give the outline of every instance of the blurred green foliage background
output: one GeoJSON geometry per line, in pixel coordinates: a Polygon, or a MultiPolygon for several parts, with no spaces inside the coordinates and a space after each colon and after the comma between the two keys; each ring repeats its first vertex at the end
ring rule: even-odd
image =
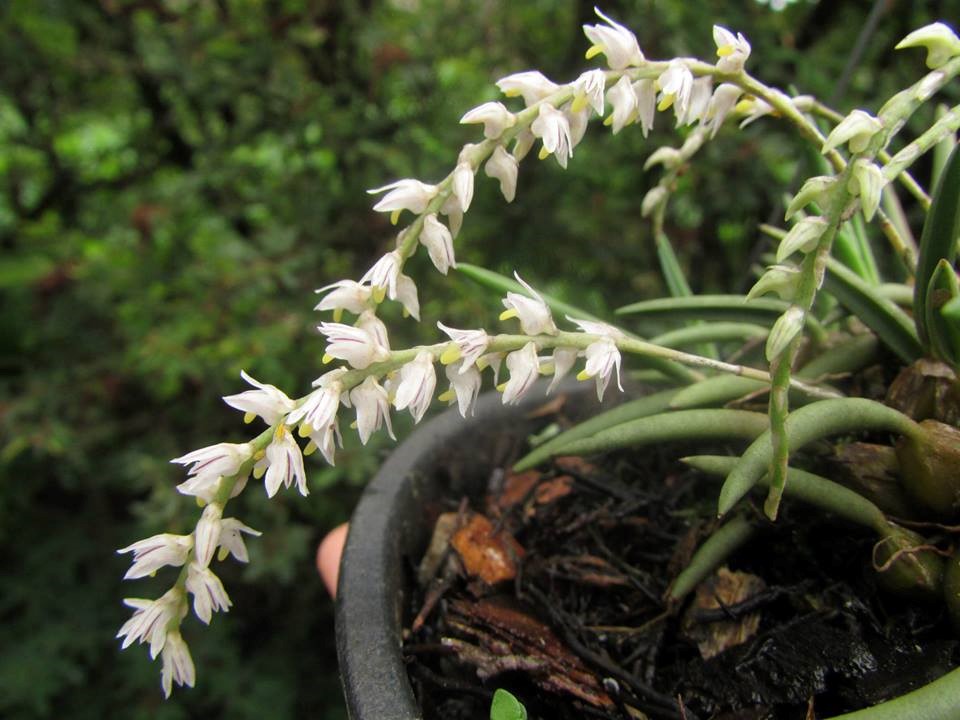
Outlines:
{"type": "MultiPolygon", "coordinates": [[[[216,441],[242,441],[248,431],[218,397],[241,390],[240,368],[299,396],[320,371],[313,289],[343,277],[358,277],[392,243],[394,230],[363,191],[404,176],[436,181],[448,172],[462,143],[477,140],[478,128],[456,123],[465,110],[497,96],[493,80],[532,67],[559,81],[573,78],[586,66],[581,24],[594,21],[592,2],[421,0],[5,0],[0,6],[0,550],[0,716],[7,718],[343,718],[333,645],[332,608],[313,569],[313,551],[325,531],[344,518],[388,448],[381,438],[361,453],[352,438],[334,468],[308,463],[312,493],[306,500],[289,493],[272,503],[254,488],[230,507],[235,515],[266,534],[250,543],[250,567],[219,566],[235,607],[206,628],[189,619],[184,630],[198,667],[198,687],[161,701],[158,667],[139,646],[121,654],[113,636],[128,614],[122,596],[155,597],[170,579],[120,583],[128,561],[114,550],[153,533],[189,531],[197,512],[173,487],[183,476],[167,459],[216,441]]],[[[648,229],[639,217],[639,201],[654,181],[641,173],[643,159],[660,144],[681,142],[668,122],[645,141],[635,127],[615,139],[595,126],[564,174],[553,162],[523,164],[516,203],[505,207],[493,182],[478,174],[477,195],[457,245],[458,259],[508,272],[517,267],[534,285],[596,311],[663,292],[648,229]]],[[[603,10],[635,30],[647,57],[713,56],[712,21],[746,33],[754,47],[751,70],[769,82],[829,99],[838,110],[870,108],[923,71],[921,56],[892,52],[897,39],[935,18],[960,18],[958,1],[795,1],[779,12],[762,2],[638,0],[605,3],[603,10]],[[853,50],[865,26],[862,56],[853,50]]],[[[756,227],[780,203],[779,188],[812,167],[813,155],[768,119],[740,133],[724,131],[684,177],[667,228],[696,289],[745,286],[758,241],[756,227]]],[[[414,259],[425,323],[398,325],[394,347],[433,337],[436,319],[463,327],[493,320],[497,302],[455,275],[444,283],[422,257],[414,259]]]]}

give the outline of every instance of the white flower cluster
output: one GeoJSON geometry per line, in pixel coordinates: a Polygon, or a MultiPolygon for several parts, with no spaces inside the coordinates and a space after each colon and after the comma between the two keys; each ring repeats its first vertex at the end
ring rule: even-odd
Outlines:
{"type": "MultiPolygon", "coordinates": [[[[158,534],[119,550],[134,557],[125,579],[140,579],[168,566],[181,569],[171,589],[155,600],[126,598],[134,613],[119,631],[123,649],[136,642],[149,644],[151,657],[162,656],[162,688],[168,697],[174,684],[193,686],[196,670],[180,629],[192,599],[194,614],[207,625],[216,611],[228,611],[232,602],[211,567],[214,558],[249,561],[243,536],[260,534],[235,518],[223,516],[227,502],[243,490],[252,474],[271,498],[283,487],[308,495],[304,457],[317,449],[331,466],[342,440],[338,418],[343,407],[354,411],[356,429],[363,445],[382,427],[394,439],[391,411],[409,411],[415,422],[422,420],[433,399],[437,385],[436,362],[444,368],[449,387],[438,399],[456,404],[463,417],[471,413],[482,383],[481,372],[491,367],[496,385],[504,361],[510,377],[498,386],[505,404],[520,402],[541,375],[553,376],[547,393],[584,357],[580,380],[594,379],[601,400],[614,374],[620,389],[621,347],[629,341],[619,329],[596,321],[571,318],[580,334],[560,332],[545,299],[515,273],[522,292],[506,292],[501,320],[518,319],[523,335],[489,336],[485,330],[463,330],[436,323],[450,341],[401,351],[392,350],[385,324],[376,315],[384,300],[399,301],[405,314],[420,320],[418,290],[403,268],[422,243],[432,264],[444,275],[457,266],[454,243],[473,198],[475,176],[481,165],[509,203],[515,199],[519,164],[539,140],[539,158],[553,157],[565,169],[593,116],[603,117],[614,134],[635,123],[647,137],[657,113],[672,109],[678,126],[696,126],[680,148],[661,147],[648,158],[645,167],[663,164],[667,177],[642,200],[642,214],[661,213],[670,191],[671,178],[735,111],[744,117],[741,127],[769,114],[802,112],[814,105],[811,98],[790,98],[768,87],[762,97],[744,96],[744,67],[752,48],[744,36],[714,25],[715,66],[683,57],[664,62],[647,61],[631,31],[595,10],[603,23],[582,27],[591,44],[586,58],[604,54],[609,70],[590,70],[562,86],[535,71],[519,72],[496,82],[505,97],[521,97],[525,107],[515,113],[499,102],[487,102],[465,113],[460,123],[483,125],[483,142],[463,146],[453,170],[437,185],[404,178],[368,192],[381,196],[372,209],[389,214],[395,226],[405,210],[417,217],[397,235],[395,247],[378,259],[358,281],[345,279],[321,288],[316,310],[333,313],[332,321],[317,326],[326,341],[323,363],[342,362],[315,380],[312,392],[296,401],[277,388],[240,373],[252,389],[222,398],[249,422],[259,417],[268,428],[248,443],[218,443],[173,459],[187,468],[187,479],[176,487],[181,494],[196,497],[204,512],[190,535],[158,534]],[[345,312],[355,316],[352,323],[343,322],[345,312]],[[297,437],[309,439],[302,450],[297,437]]],[[[879,119],[857,109],[835,127],[821,148],[831,159],[846,145],[852,162],[842,187],[870,219],[877,211],[885,177],[874,161],[878,134],[888,130],[879,119]]],[[[786,263],[794,253],[813,253],[830,227],[827,216],[801,217],[783,237],[774,265],[750,293],[776,292],[790,301],[800,272],[786,263]]],[[[909,35],[898,47],[926,46],[929,66],[938,68],[960,53],[960,42],[949,28],[938,24],[909,35]]],[[[787,208],[788,220],[816,201],[822,206],[840,186],[836,176],[809,179],[787,208]]],[[[802,328],[805,311],[795,304],[774,324],[766,350],[770,359],[782,352],[802,328]]]]}

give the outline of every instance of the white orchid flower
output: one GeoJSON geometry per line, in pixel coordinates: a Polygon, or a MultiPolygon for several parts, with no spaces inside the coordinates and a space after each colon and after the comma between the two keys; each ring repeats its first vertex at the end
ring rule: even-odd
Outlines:
{"type": "Polygon", "coordinates": [[[339,322],[344,309],[358,315],[370,306],[372,288],[352,280],[342,280],[314,291],[318,293],[327,293],[313,309],[320,311],[332,310],[335,314],[334,319],[339,322]]]}
{"type": "Polygon", "coordinates": [[[446,366],[445,371],[446,376],[450,383],[449,389],[437,398],[442,401],[457,401],[460,414],[464,417],[470,412],[479,394],[482,382],[481,375],[476,367],[466,366],[466,362],[455,362],[446,366]]]}
{"type": "Polygon", "coordinates": [[[156,658],[163,648],[168,638],[167,628],[171,623],[182,619],[187,611],[183,590],[175,586],[156,600],[137,598],[125,598],[123,602],[129,607],[134,608],[134,614],[125,622],[116,635],[117,638],[124,638],[120,649],[125,649],[135,642],[149,643],[151,658],[156,658]]]}
{"type": "Polygon", "coordinates": [[[424,183],[415,179],[403,179],[381,187],[368,190],[368,194],[378,194],[384,192],[388,193],[376,203],[373,209],[378,212],[391,212],[391,224],[396,224],[402,211],[408,210],[418,215],[424,212],[439,190],[438,186],[424,183]]]}
{"type": "Polygon", "coordinates": [[[161,655],[162,664],[161,683],[165,698],[169,698],[172,692],[173,683],[182,686],[193,687],[195,683],[195,667],[188,648],[179,631],[169,631],[161,655]]]}
{"type": "Polygon", "coordinates": [[[559,90],[559,86],[548,79],[538,71],[527,71],[509,75],[496,82],[497,87],[508,97],[522,96],[527,108],[559,90]]]}
{"type": "Polygon", "coordinates": [[[324,357],[324,362],[329,362],[334,358],[346,361],[355,369],[364,369],[373,363],[389,359],[390,351],[379,343],[374,335],[364,328],[352,326],[340,323],[325,323],[318,325],[318,330],[327,338],[328,342],[324,357]]]}
{"type": "Polygon", "coordinates": [[[262,533],[249,527],[235,518],[226,518],[221,521],[221,531],[219,541],[220,550],[218,554],[218,559],[223,560],[230,554],[238,561],[245,563],[249,562],[249,557],[242,534],[247,534],[259,537],[262,533]]]}
{"type": "Polygon", "coordinates": [[[616,70],[621,70],[631,66],[639,65],[644,62],[644,56],[639,46],[636,36],[627,28],[615,22],[602,13],[599,9],[595,8],[595,13],[608,25],[583,25],[583,31],[592,44],[585,57],[589,59],[601,53],[605,54],[609,68],[616,70]]]}
{"type": "Polygon", "coordinates": [[[267,425],[273,425],[277,423],[295,407],[295,402],[273,385],[261,383],[249,375],[245,371],[241,371],[241,378],[257,389],[248,390],[238,394],[223,397],[224,402],[230,406],[245,413],[244,421],[249,422],[259,415],[267,425]]]}
{"type": "Polygon", "coordinates": [[[432,213],[424,218],[420,240],[427,249],[429,257],[438,271],[445,275],[451,267],[456,268],[456,263],[451,232],[443,223],[438,220],[436,214],[432,213]]]}
{"type": "Polygon", "coordinates": [[[307,488],[303,457],[300,447],[286,426],[280,425],[275,432],[273,439],[266,449],[265,457],[268,464],[264,481],[267,495],[272,498],[282,485],[288,489],[295,481],[301,495],[306,496],[310,493],[307,488]]]}
{"type": "Polygon", "coordinates": [[[484,170],[487,176],[498,180],[501,192],[507,202],[512,202],[515,198],[518,174],[518,162],[516,158],[505,150],[503,146],[498,145],[485,165],[484,170]]]}
{"type": "Polygon", "coordinates": [[[404,365],[400,370],[400,380],[394,399],[394,407],[398,410],[403,410],[408,408],[416,424],[420,421],[431,403],[436,384],[436,378],[433,355],[426,351],[420,351],[412,361],[404,365]]]}
{"type": "Polygon", "coordinates": [[[462,364],[459,371],[463,373],[476,364],[477,360],[486,352],[490,339],[485,330],[465,330],[448,327],[437,321],[437,327],[447,334],[453,342],[455,347],[444,351],[440,358],[441,364],[448,365],[462,359],[462,364]]]}
{"type": "Polygon", "coordinates": [[[191,563],[188,568],[185,585],[187,592],[193,594],[194,598],[193,608],[196,615],[204,624],[209,624],[212,618],[213,611],[228,611],[232,604],[219,578],[208,568],[202,567],[196,563],[191,563]]]}
{"type": "Polygon", "coordinates": [[[498,139],[506,129],[516,124],[516,116],[512,113],[500,102],[487,102],[465,113],[460,120],[460,124],[482,123],[484,127],[484,136],[488,139],[498,139]]]}
{"type": "Polygon", "coordinates": [[[572,154],[571,130],[569,120],[563,112],[558,110],[548,103],[540,104],[538,117],[533,121],[530,128],[534,135],[542,140],[543,145],[539,155],[540,159],[544,159],[553,153],[559,165],[565,169],[572,154]]]}
{"type": "Polygon", "coordinates": [[[528,291],[529,297],[513,292],[509,292],[502,302],[506,310],[500,315],[500,319],[504,320],[515,317],[519,319],[523,332],[528,335],[546,334],[555,335],[558,331],[554,322],[549,308],[539,294],[514,271],[514,278],[528,291]]]}
{"type": "Polygon", "coordinates": [[[376,377],[368,376],[363,382],[351,390],[349,395],[351,403],[356,411],[357,430],[362,444],[366,444],[372,434],[385,424],[390,438],[396,440],[392,427],[390,415],[390,404],[386,390],[378,383],[376,377]]]}
{"type": "Polygon", "coordinates": [[[741,71],[751,52],[750,42],[739,32],[735,35],[727,29],[718,25],[713,25],[713,38],[717,48],[717,69],[725,73],[735,74],[741,71]]]}
{"type": "Polygon", "coordinates": [[[503,405],[517,403],[531,388],[539,376],[539,359],[535,343],[529,341],[522,349],[509,353],[506,357],[506,362],[510,377],[502,388],[503,394],[502,399],[503,405]]]}
{"type": "Polygon", "coordinates": [[[118,554],[133,553],[133,562],[123,579],[136,579],[152,575],[159,569],[166,566],[180,567],[185,563],[194,545],[194,539],[192,535],[179,535],[167,533],[155,535],[118,550],[118,554]]]}

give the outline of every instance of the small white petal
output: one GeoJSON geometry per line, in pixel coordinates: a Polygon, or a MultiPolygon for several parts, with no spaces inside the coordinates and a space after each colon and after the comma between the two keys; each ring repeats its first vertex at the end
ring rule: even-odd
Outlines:
{"type": "Polygon", "coordinates": [[[180,686],[194,687],[195,681],[195,667],[188,648],[179,631],[170,631],[168,635],[161,654],[162,664],[161,682],[165,697],[169,698],[172,691],[173,682],[180,686]]]}
{"type": "Polygon", "coordinates": [[[517,403],[531,388],[539,376],[539,361],[536,346],[533,342],[528,342],[522,349],[508,354],[506,358],[507,368],[511,374],[504,390],[502,400],[503,404],[517,403]]]}
{"type": "Polygon", "coordinates": [[[501,136],[503,131],[516,123],[516,116],[508,110],[501,102],[487,102],[467,112],[460,120],[460,124],[483,123],[484,127],[484,136],[489,139],[495,139],[501,136]]]}
{"type": "Polygon", "coordinates": [[[572,157],[572,145],[570,124],[564,113],[547,103],[540,105],[538,117],[533,122],[530,127],[534,135],[542,140],[544,153],[553,154],[557,161],[563,168],[567,167],[568,158],[572,157]]]}
{"type": "Polygon", "coordinates": [[[373,209],[379,212],[392,212],[402,210],[408,210],[416,214],[422,214],[429,203],[436,195],[438,191],[438,186],[430,185],[414,179],[403,179],[378,188],[366,191],[371,194],[388,193],[377,202],[373,209]]]}
{"type": "Polygon", "coordinates": [[[265,455],[268,465],[264,482],[268,497],[273,497],[282,485],[289,489],[295,480],[298,488],[302,496],[308,495],[303,458],[300,448],[290,432],[285,426],[280,425],[274,434],[274,438],[267,448],[265,455]]]}
{"type": "Polygon", "coordinates": [[[185,584],[186,591],[194,595],[194,612],[201,621],[208,625],[211,620],[213,612],[220,611],[228,611],[232,604],[219,578],[208,568],[204,568],[195,563],[190,563],[185,584]]]}
{"type": "Polygon", "coordinates": [[[629,66],[636,66],[644,62],[644,57],[634,34],[627,28],[615,22],[602,13],[599,9],[595,8],[595,13],[608,25],[583,25],[583,31],[592,44],[591,50],[586,54],[588,58],[601,51],[606,57],[608,65],[611,69],[622,70],[629,66]]]}
{"type": "Polygon", "coordinates": [[[569,373],[575,363],[578,356],[578,350],[574,348],[565,348],[559,347],[554,349],[552,356],[552,360],[554,368],[553,378],[550,383],[545,394],[550,394],[564,377],[569,373]]]}
{"type": "Polygon", "coordinates": [[[273,385],[260,383],[245,372],[241,370],[241,377],[257,389],[223,397],[224,402],[230,406],[243,412],[261,417],[267,425],[274,425],[295,407],[295,402],[273,385]]]}
{"type": "Polygon", "coordinates": [[[371,288],[352,280],[342,280],[314,291],[318,293],[327,293],[313,309],[320,311],[335,310],[346,310],[355,314],[359,314],[369,307],[371,296],[371,288]]]}
{"type": "Polygon", "coordinates": [[[528,71],[510,75],[500,79],[495,85],[508,97],[522,96],[525,103],[528,107],[556,92],[560,87],[537,71],[528,71]]]}
{"type": "Polygon", "coordinates": [[[220,540],[221,528],[221,522],[223,507],[220,503],[210,503],[205,508],[195,530],[195,552],[196,560],[201,566],[205,567],[209,565],[220,540]]]}
{"type": "Polygon", "coordinates": [[[514,271],[515,278],[529,293],[530,297],[511,292],[502,301],[504,307],[517,313],[523,332],[528,335],[547,334],[555,335],[558,331],[554,322],[549,308],[538,293],[514,271]]]}
{"type": "Polygon", "coordinates": [[[389,402],[387,393],[374,376],[368,376],[363,382],[350,391],[350,400],[356,411],[358,433],[362,443],[366,444],[372,434],[386,424],[389,436],[395,440],[391,422],[389,402]]]}
{"type": "Polygon", "coordinates": [[[438,220],[436,214],[431,213],[424,218],[423,228],[419,239],[427,249],[430,258],[437,270],[445,275],[451,267],[456,268],[456,262],[454,254],[452,235],[445,225],[438,220]]]}
{"type": "Polygon", "coordinates": [[[460,414],[464,417],[470,412],[478,396],[482,382],[480,372],[474,367],[466,366],[466,362],[457,362],[446,366],[445,373],[450,383],[450,388],[455,394],[460,414]]]}
{"type": "Polygon", "coordinates": [[[161,568],[166,566],[181,567],[186,561],[188,556],[194,545],[194,539],[192,535],[179,535],[167,533],[163,533],[139,541],[117,551],[120,555],[129,552],[133,553],[133,562],[123,579],[137,579],[151,575],[161,568]]]}
{"type": "Polygon", "coordinates": [[[514,200],[516,191],[518,172],[518,161],[501,146],[497,146],[485,166],[484,171],[487,176],[498,180],[501,192],[508,203],[514,200]]]}
{"type": "Polygon", "coordinates": [[[413,360],[402,367],[400,371],[400,380],[394,400],[394,405],[397,410],[409,409],[416,424],[420,421],[431,403],[436,384],[436,376],[433,364],[434,360],[432,353],[421,351],[413,360]]]}
{"type": "Polygon", "coordinates": [[[226,518],[221,521],[220,548],[234,557],[237,561],[247,563],[249,558],[243,537],[243,533],[259,537],[262,533],[251,528],[234,518],[226,518]]]}

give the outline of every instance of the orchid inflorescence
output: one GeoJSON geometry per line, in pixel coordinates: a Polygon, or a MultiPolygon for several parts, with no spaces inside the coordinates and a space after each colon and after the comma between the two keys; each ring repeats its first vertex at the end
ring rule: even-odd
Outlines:
{"type": "MultiPolygon", "coordinates": [[[[248,561],[244,536],[261,534],[225,513],[226,504],[244,489],[250,476],[262,480],[268,497],[295,485],[302,495],[309,493],[303,457],[317,450],[331,466],[342,440],[339,420],[350,410],[363,445],[382,427],[394,439],[390,413],[405,410],[419,423],[435,398],[438,362],[449,386],[438,398],[457,405],[463,417],[470,413],[488,368],[505,404],[521,401],[541,375],[553,376],[547,393],[584,358],[579,380],[594,380],[600,400],[614,377],[621,391],[622,352],[685,365],[690,380],[703,378],[696,368],[726,371],[769,384],[774,466],[768,512],[774,516],[786,466],[783,441],[788,391],[797,390],[814,397],[834,397],[835,391],[796,379],[790,374],[838,225],[859,209],[867,221],[880,213],[883,185],[897,178],[919,197],[927,197],[904,170],[938,138],[926,137],[892,157],[882,152],[912,111],[960,71],[960,39],[940,22],[912,33],[897,47],[926,46],[931,74],[886,104],[876,116],[858,109],[839,119],[825,138],[809,115],[830,113],[810,96],[791,97],[756,80],[743,70],[752,50],[745,36],[715,25],[716,63],[681,57],[659,62],[645,57],[633,32],[596,10],[603,23],[583,27],[591,45],[586,58],[603,54],[609,69],[592,69],[567,84],[554,83],[535,70],[506,76],[495,83],[507,98],[521,97],[524,107],[513,111],[500,102],[487,102],[463,114],[461,123],[482,125],[482,141],[464,146],[451,173],[435,184],[405,178],[368,192],[380,196],[373,209],[388,214],[395,225],[406,211],[416,216],[396,237],[396,244],[357,281],[344,279],[321,288],[317,309],[334,315],[317,327],[327,341],[323,363],[341,362],[315,380],[310,394],[294,400],[278,388],[242,374],[252,388],[223,398],[251,423],[258,417],[268,428],[246,443],[217,443],[172,460],[187,467],[187,479],[176,487],[180,493],[196,497],[204,511],[191,534],[159,534],[119,550],[134,555],[126,579],[142,578],[168,566],[181,568],[173,587],[157,599],[126,599],[135,612],[118,633],[124,648],[136,642],[149,644],[151,657],[162,656],[162,687],[168,697],[174,683],[193,686],[196,670],[180,631],[192,597],[194,614],[206,625],[215,611],[227,611],[232,603],[212,567],[213,559],[248,561]],[[477,171],[497,181],[507,203],[516,198],[519,164],[539,140],[541,160],[551,156],[565,169],[593,117],[601,117],[614,134],[635,123],[646,138],[658,113],[672,112],[677,126],[691,127],[681,148],[661,147],[651,154],[644,168],[663,165],[665,176],[643,199],[642,210],[660,229],[677,172],[732,117],[747,125],[767,115],[782,118],[820,148],[837,174],[809,179],[789,204],[786,218],[795,222],[782,234],[774,265],[761,276],[749,297],[775,293],[788,303],[765,341],[769,372],[653,344],[593,318],[566,316],[577,331],[560,331],[547,300],[516,273],[516,288],[505,293],[501,321],[518,320],[520,333],[489,334],[485,329],[459,329],[436,322],[448,339],[430,345],[394,350],[377,309],[387,300],[400,303],[405,315],[421,319],[417,285],[403,270],[421,244],[439,273],[458,267],[453,246],[472,200],[477,171]],[[497,385],[504,363],[508,379],[497,385]],[[814,203],[817,214],[803,214],[814,203]]],[[[909,244],[886,222],[888,236],[899,253],[910,254],[909,244]]],[[[940,122],[940,138],[960,125],[960,113],[954,108],[948,122],[940,122]]]]}

